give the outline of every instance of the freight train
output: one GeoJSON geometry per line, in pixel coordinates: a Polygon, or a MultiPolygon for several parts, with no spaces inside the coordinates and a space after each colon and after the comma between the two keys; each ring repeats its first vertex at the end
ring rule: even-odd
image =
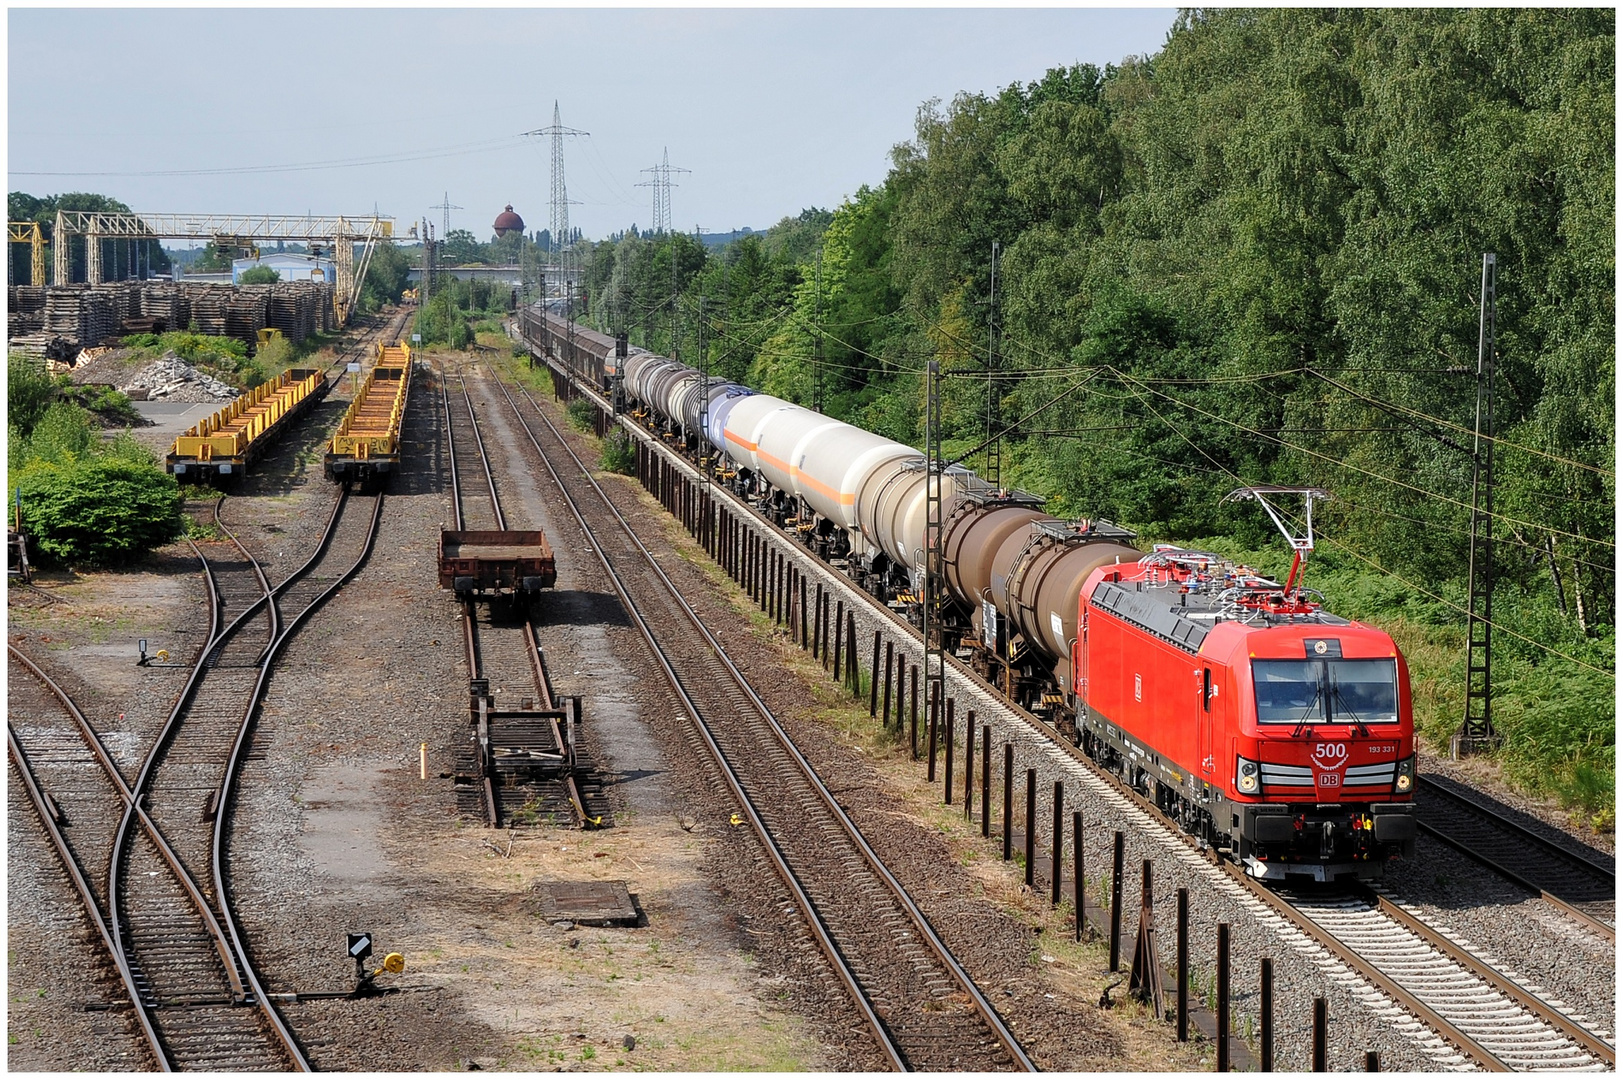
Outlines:
{"type": "Polygon", "coordinates": [[[638,421],[676,445],[774,522],[870,593],[921,624],[929,488],[939,490],[943,516],[939,536],[943,602],[935,618],[948,648],[1003,694],[1077,742],[1093,759],[1150,798],[1191,833],[1264,880],[1377,878],[1387,860],[1413,855],[1415,750],[1408,672],[1402,654],[1386,632],[1330,614],[1298,583],[1301,560],[1312,547],[1312,489],[1253,488],[1235,494],[1260,500],[1296,548],[1296,563],[1284,585],[1211,553],[1161,545],[1143,552],[1132,533],[1103,520],[1062,521],[1044,513],[1036,496],[994,488],[962,467],[931,475],[920,451],[738,384],[709,378],[692,368],[530,309],[520,322],[528,343],[579,380],[612,394],[638,421]],[[1293,537],[1272,503],[1295,490],[1307,499],[1308,534],[1293,537]]]}
{"type": "Polygon", "coordinates": [[[379,487],[400,467],[401,430],[410,392],[413,363],[411,346],[397,342],[391,346],[379,342],[376,347],[373,367],[356,393],[335,434],[328,442],[323,461],[324,476],[339,483],[355,482],[363,490],[379,487]]]}

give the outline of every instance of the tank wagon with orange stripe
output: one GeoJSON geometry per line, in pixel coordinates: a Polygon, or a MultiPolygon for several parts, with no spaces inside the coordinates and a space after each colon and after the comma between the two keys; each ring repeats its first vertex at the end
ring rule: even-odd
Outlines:
{"type": "Polygon", "coordinates": [[[329,390],[324,370],[295,368],[283,372],[274,379],[253,388],[177,437],[165,459],[166,470],[183,482],[206,484],[225,482],[242,475],[297,418],[314,406],[329,390]]]}
{"type": "MultiPolygon", "coordinates": [[[[666,357],[632,351],[624,361],[622,387],[631,414],[694,456],[720,460],[719,476],[737,494],[875,596],[921,623],[920,591],[927,561],[928,485],[940,484],[943,606],[937,617],[946,647],[1005,695],[1076,741],[1099,763],[1156,801],[1186,828],[1262,878],[1378,876],[1385,862],[1413,851],[1414,734],[1407,665],[1388,633],[1330,614],[1299,583],[1300,560],[1284,585],[1210,554],[1163,545],[1145,554],[1133,533],[1103,520],[1064,521],[1043,512],[1041,498],[994,487],[956,466],[932,481],[920,451],[741,385],[713,379],[666,357]]],[[[1241,489],[1264,503],[1287,489],[1241,489]]],[[[1309,536],[1289,538],[1300,559],[1313,546],[1309,536]]]]}
{"type": "Polygon", "coordinates": [[[374,364],[328,445],[324,460],[324,475],[335,482],[353,482],[364,490],[381,484],[399,468],[402,424],[409,397],[413,364],[410,346],[398,342],[393,346],[378,345],[374,364]]]}

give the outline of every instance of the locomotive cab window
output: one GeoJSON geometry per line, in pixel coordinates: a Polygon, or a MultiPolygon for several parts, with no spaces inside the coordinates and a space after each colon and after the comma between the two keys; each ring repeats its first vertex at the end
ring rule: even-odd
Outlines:
{"type": "Polygon", "coordinates": [[[1254,660],[1252,666],[1258,722],[1264,724],[1288,724],[1347,723],[1380,724],[1397,722],[1397,671],[1394,659],[1312,659],[1308,660],[1254,660]]]}

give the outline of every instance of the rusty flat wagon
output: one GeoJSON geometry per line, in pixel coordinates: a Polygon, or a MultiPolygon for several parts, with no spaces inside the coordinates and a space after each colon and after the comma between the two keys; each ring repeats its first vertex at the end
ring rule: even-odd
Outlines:
{"type": "Polygon", "coordinates": [[[324,370],[294,368],[249,391],[188,430],[176,440],[165,460],[166,470],[184,481],[205,483],[242,474],[262,455],[266,447],[328,392],[328,382],[324,370]]]}
{"type": "Polygon", "coordinates": [[[533,594],[554,584],[556,576],[554,557],[543,533],[538,530],[500,530],[466,531],[442,530],[439,548],[438,575],[440,586],[452,589],[460,597],[486,597],[507,594],[533,594]]]}
{"type": "Polygon", "coordinates": [[[402,424],[409,396],[413,364],[410,346],[398,343],[392,346],[378,345],[375,362],[328,445],[324,460],[324,475],[337,482],[355,481],[364,488],[381,482],[399,468],[402,424]]]}

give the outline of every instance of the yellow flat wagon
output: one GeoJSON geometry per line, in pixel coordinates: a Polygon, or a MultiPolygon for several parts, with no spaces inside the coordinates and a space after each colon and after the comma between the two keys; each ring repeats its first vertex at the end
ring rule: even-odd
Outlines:
{"type": "Polygon", "coordinates": [[[339,482],[355,481],[363,488],[382,481],[399,467],[401,427],[410,391],[412,364],[410,345],[398,344],[391,346],[379,345],[375,362],[329,444],[324,460],[324,473],[329,479],[339,482]]]}
{"type": "Polygon", "coordinates": [[[244,473],[261,456],[267,446],[328,392],[326,372],[316,369],[289,369],[273,380],[252,389],[176,438],[166,459],[166,470],[187,482],[209,483],[244,473]]]}

